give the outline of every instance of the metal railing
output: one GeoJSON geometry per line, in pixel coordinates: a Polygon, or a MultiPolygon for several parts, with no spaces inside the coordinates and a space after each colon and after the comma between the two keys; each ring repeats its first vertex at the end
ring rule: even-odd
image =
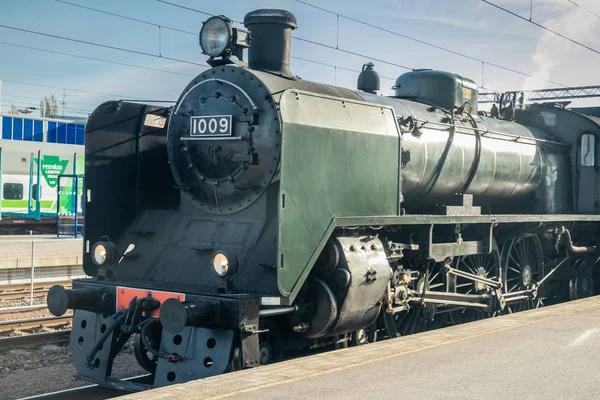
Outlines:
{"type": "Polygon", "coordinates": [[[0,240],[0,309],[20,308],[45,305],[47,292],[53,285],[59,284],[70,288],[72,279],[85,278],[82,266],[82,257],[83,243],[81,238],[51,238],[47,236],[2,236],[0,240]]]}

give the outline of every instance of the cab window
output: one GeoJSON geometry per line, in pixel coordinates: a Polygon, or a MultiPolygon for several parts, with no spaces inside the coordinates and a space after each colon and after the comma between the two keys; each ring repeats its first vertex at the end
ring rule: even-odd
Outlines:
{"type": "Polygon", "coordinates": [[[23,185],[18,183],[5,183],[3,186],[3,198],[7,200],[19,200],[23,199],[23,185]]]}
{"type": "Polygon", "coordinates": [[[592,134],[584,134],[581,136],[580,153],[580,161],[582,166],[595,166],[595,136],[592,134]]]}

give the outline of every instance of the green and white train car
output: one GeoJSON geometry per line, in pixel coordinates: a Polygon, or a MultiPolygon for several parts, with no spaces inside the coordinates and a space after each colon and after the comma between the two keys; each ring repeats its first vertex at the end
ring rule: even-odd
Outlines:
{"type": "MultiPolygon", "coordinates": [[[[58,190],[58,175],[71,175],[84,174],[84,164],[85,119],[67,119],[45,118],[16,115],[0,114],[0,141],[1,217],[4,222],[15,218],[22,219],[21,224],[27,224],[27,220],[35,220],[48,219],[47,223],[51,224],[50,218],[56,218],[57,212],[61,213],[74,199],[75,192],[79,198],[82,194],[81,190],[58,190]],[[59,210],[59,193],[61,193],[61,206],[59,210]],[[38,209],[38,183],[40,205],[38,209]],[[38,162],[40,165],[38,182],[38,162]]],[[[61,186],[71,187],[73,182],[61,181],[61,186]]],[[[77,211],[81,212],[81,201],[77,200],[77,211]]]]}

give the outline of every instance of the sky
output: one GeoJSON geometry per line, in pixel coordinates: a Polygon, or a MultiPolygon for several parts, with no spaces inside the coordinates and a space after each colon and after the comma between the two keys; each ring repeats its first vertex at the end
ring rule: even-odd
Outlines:
{"type": "MultiPolygon", "coordinates": [[[[364,63],[372,61],[381,77],[381,95],[391,95],[395,78],[408,70],[401,67],[442,69],[473,79],[480,87],[497,91],[600,84],[600,3],[596,0],[534,0],[532,9],[530,0],[489,0],[496,4],[598,51],[586,49],[479,0],[226,0],[30,0],[26,1],[0,0],[0,79],[2,83],[0,111],[7,111],[11,104],[21,107],[37,106],[44,96],[55,95],[67,115],[86,115],[103,101],[121,99],[176,100],[185,86],[206,68],[206,59],[198,44],[198,32],[209,14],[221,14],[241,22],[247,12],[260,8],[278,8],[290,10],[297,17],[298,27],[293,33],[291,70],[304,79],[355,89],[358,72],[364,63]],[[345,17],[351,18],[467,56],[461,56],[361,24],[345,17]],[[499,68],[495,64],[531,75],[527,76],[499,68]],[[92,8],[117,15],[96,12],[76,5],[92,8]],[[303,3],[320,6],[328,11],[315,8],[303,3]],[[340,67],[323,66],[319,62],[340,67]],[[74,39],[65,40],[51,35],[74,39]]],[[[574,100],[572,106],[600,105],[599,99],[574,100]]]]}

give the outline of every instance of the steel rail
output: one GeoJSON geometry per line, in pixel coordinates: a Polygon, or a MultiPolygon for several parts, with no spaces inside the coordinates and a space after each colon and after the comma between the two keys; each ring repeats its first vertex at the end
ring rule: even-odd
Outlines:
{"type": "Polygon", "coordinates": [[[61,330],[57,331],[37,334],[0,338],[0,352],[7,350],[18,348],[37,347],[48,344],[67,343],[69,340],[71,330],[61,330]]]}
{"type": "Polygon", "coordinates": [[[14,320],[0,321],[0,332],[6,331],[14,329],[21,329],[32,328],[40,326],[45,327],[51,327],[65,324],[72,321],[72,314],[59,317],[51,316],[31,318],[14,320]]]}
{"type": "MultiPolygon", "coordinates": [[[[39,400],[44,399],[79,400],[83,398],[87,400],[104,399],[122,396],[127,393],[117,389],[104,387],[97,384],[83,386],[57,391],[21,398],[17,400],[39,400]]],[[[150,374],[137,376],[123,379],[123,381],[142,382],[149,379],[150,374]]]]}

